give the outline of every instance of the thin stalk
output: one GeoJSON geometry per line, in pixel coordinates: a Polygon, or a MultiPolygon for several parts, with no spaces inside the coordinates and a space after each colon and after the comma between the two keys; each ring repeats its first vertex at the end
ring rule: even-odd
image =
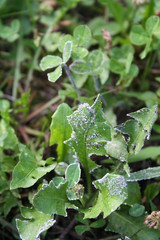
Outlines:
{"type": "Polygon", "coordinates": [[[14,78],[12,93],[14,99],[15,97],[15,100],[17,96],[18,84],[20,77],[20,70],[21,60],[22,50],[23,48],[21,39],[20,37],[17,48],[16,61],[15,67],[14,78]]]}
{"type": "Polygon", "coordinates": [[[85,203],[82,197],[79,198],[79,199],[83,207],[84,209],[85,207],[85,203]]]}
{"type": "Polygon", "coordinates": [[[88,167],[86,168],[85,166],[85,172],[87,183],[87,187],[89,195],[92,191],[91,190],[91,185],[92,181],[91,183],[91,178],[88,167]]]}
{"type": "Polygon", "coordinates": [[[54,26],[57,24],[64,15],[68,9],[67,8],[63,8],[63,9],[57,11],[55,15],[56,15],[51,26],[49,26],[44,35],[39,46],[36,51],[32,61],[31,66],[28,72],[26,82],[26,90],[28,90],[30,83],[33,77],[33,74],[35,65],[37,62],[40,56],[42,48],[43,45],[46,40],[46,39],[52,31],[54,26]]]}
{"type": "Polygon", "coordinates": [[[25,12],[28,16],[28,10],[24,10],[22,11],[18,11],[10,13],[9,13],[2,15],[1,14],[1,18],[6,18],[12,16],[20,15],[23,14],[24,16],[25,12]]]}
{"type": "Polygon", "coordinates": [[[27,2],[28,9],[31,20],[34,27],[36,30],[36,22],[35,22],[33,13],[31,5],[30,0],[26,0],[27,2]]]}
{"type": "MultiPolygon", "coordinates": [[[[96,75],[93,75],[93,77],[95,84],[95,88],[97,93],[100,93],[100,85],[98,79],[96,75]]],[[[105,107],[107,105],[105,100],[101,95],[101,99],[105,107]]]]}
{"type": "Polygon", "coordinates": [[[147,75],[150,68],[149,66],[150,66],[152,58],[151,59],[152,55],[152,53],[151,51],[147,60],[146,66],[144,72],[142,76],[141,84],[141,88],[143,91],[143,88],[142,88],[145,81],[145,79],[147,75]]]}
{"type": "Polygon", "coordinates": [[[72,75],[67,65],[65,64],[63,64],[63,67],[68,77],[70,82],[76,91],[78,95],[79,96],[80,96],[80,92],[75,83],[72,75]]]}

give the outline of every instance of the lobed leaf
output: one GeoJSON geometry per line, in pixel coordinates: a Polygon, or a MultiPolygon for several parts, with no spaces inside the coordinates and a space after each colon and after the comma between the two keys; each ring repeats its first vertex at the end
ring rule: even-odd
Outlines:
{"type": "Polygon", "coordinates": [[[45,185],[43,185],[42,189],[34,196],[33,203],[36,209],[37,209],[41,212],[45,213],[46,214],[56,214],[64,216],[67,216],[66,209],[67,208],[71,206],[70,202],[68,200],[66,192],[68,183],[66,182],[62,182],[56,186],[54,182],[54,180],[51,180],[49,184],[45,185]]]}
{"type": "Polygon", "coordinates": [[[22,188],[26,188],[31,186],[35,184],[37,181],[39,179],[47,173],[51,171],[55,168],[56,164],[56,163],[51,164],[53,165],[45,166],[45,161],[41,161],[39,164],[35,157],[29,149],[25,146],[24,146],[22,151],[20,154],[20,160],[13,170],[13,174],[12,179],[10,186],[10,189],[22,188]]]}
{"type": "Polygon", "coordinates": [[[127,197],[127,185],[125,180],[123,176],[113,174],[109,174],[107,173],[104,177],[94,182],[95,187],[99,189],[100,191],[96,204],[92,207],[83,211],[85,214],[85,218],[96,218],[102,211],[104,214],[104,218],[111,214],[114,211],[122,204],[127,197]]]}
{"type": "Polygon", "coordinates": [[[25,220],[16,219],[16,225],[18,229],[20,236],[22,240],[35,240],[39,239],[39,235],[43,232],[47,230],[52,226],[54,225],[55,221],[53,218],[53,215],[48,215],[40,212],[34,209],[23,207],[21,209],[21,213],[25,220]]]}
{"type": "Polygon", "coordinates": [[[72,134],[70,139],[66,141],[66,145],[67,143],[73,149],[74,153],[74,157],[76,161],[80,161],[83,165],[85,169],[86,168],[90,171],[94,169],[94,168],[99,166],[97,164],[90,160],[89,156],[93,154],[101,155],[105,155],[105,151],[104,147],[107,141],[110,140],[111,135],[110,131],[110,127],[107,123],[103,116],[102,108],[101,103],[99,95],[92,106],[88,104],[81,104],[75,112],[69,116],[68,117],[68,121],[72,129],[72,134]]]}

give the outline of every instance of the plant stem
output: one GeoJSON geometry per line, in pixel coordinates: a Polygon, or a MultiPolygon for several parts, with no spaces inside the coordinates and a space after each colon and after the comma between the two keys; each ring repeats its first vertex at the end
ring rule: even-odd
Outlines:
{"type": "Polygon", "coordinates": [[[36,22],[35,22],[33,13],[31,5],[30,0],[27,0],[27,3],[28,9],[32,23],[34,27],[35,30],[36,28],[36,22]]]}
{"type": "Polygon", "coordinates": [[[17,48],[16,61],[15,67],[14,78],[12,93],[14,99],[15,97],[15,100],[17,96],[18,84],[20,77],[20,72],[21,58],[23,46],[22,45],[21,39],[20,37],[17,48]]]}
{"type": "Polygon", "coordinates": [[[85,203],[82,197],[79,198],[79,199],[83,207],[85,207],[85,203]]]}
{"type": "Polygon", "coordinates": [[[91,190],[91,177],[89,172],[88,167],[83,167],[85,168],[85,172],[87,183],[87,187],[89,195],[92,191],[91,190]]]}
{"type": "Polygon", "coordinates": [[[46,40],[46,39],[52,31],[54,26],[55,26],[64,15],[68,9],[66,8],[61,8],[61,9],[56,11],[55,15],[55,19],[53,19],[53,21],[52,25],[49,26],[43,37],[39,46],[36,51],[32,61],[31,66],[28,72],[26,82],[26,91],[28,90],[30,83],[32,79],[35,65],[36,64],[41,53],[42,47],[46,40]]]}
{"type": "Polygon", "coordinates": [[[77,88],[72,75],[67,65],[65,64],[63,64],[63,67],[70,81],[70,82],[76,91],[78,95],[79,96],[80,96],[80,92],[78,88],[77,88]]]}

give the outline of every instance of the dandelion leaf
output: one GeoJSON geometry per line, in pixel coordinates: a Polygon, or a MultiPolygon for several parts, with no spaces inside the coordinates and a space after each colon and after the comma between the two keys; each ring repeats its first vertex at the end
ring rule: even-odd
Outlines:
{"type": "Polygon", "coordinates": [[[53,215],[48,215],[40,212],[34,209],[23,207],[21,208],[21,213],[25,220],[22,220],[16,219],[16,225],[18,229],[20,236],[22,240],[35,240],[39,239],[39,235],[43,232],[50,228],[55,222],[54,218],[53,220],[53,215]]]}
{"type": "Polygon", "coordinates": [[[107,123],[103,116],[102,108],[101,103],[99,95],[94,103],[91,107],[89,104],[81,104],[77,110],[72,114],[68,117],[68,121],[72,129],[72,131],[71,138],[66,141],[66,145],[67,144],[72,148],[74,152],[74,156],[75,160],[79,161],[83,164],[84,168],[86,168],[90,171],[97,167],[98,167],[98,165],[92,161],[91,161],[89,157],[93,154],[101,155],[105,155],[106,153],[104,147],[107,141],[111,139],[110,127],[107,123]]]}
{"type": "Polygon", "coordinates": [[[85,218],[96,218],[102,211],[104,214],[104,218],[108,216],[120,206],[124,201],[127,197],[127,185],[125,180],[123,176],[113,174],[109,174],[107,173],[104,177],[94,182],[95,187],[99,189],[100,190],[96,204],[92,207],[84,210],[85,216],[85,218]]]}

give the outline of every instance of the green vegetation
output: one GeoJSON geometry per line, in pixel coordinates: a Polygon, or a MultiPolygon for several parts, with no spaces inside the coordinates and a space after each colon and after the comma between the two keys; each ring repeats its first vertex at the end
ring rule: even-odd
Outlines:
{"type": "Polygon", "coordinates": [[[21,240],[81,239],[116,240],[160,240],[160,188],[159,184],[160,174],[160,125],[159,111],[160,99],[160,56],[159,52],[160,44],[160,2],[155,0],[148,1],[132,0],[48,0],[0,0],[0,52],[1,56],[0,83],[0,212],[1,238],[7,240],[14,239],[21,240]]]}

